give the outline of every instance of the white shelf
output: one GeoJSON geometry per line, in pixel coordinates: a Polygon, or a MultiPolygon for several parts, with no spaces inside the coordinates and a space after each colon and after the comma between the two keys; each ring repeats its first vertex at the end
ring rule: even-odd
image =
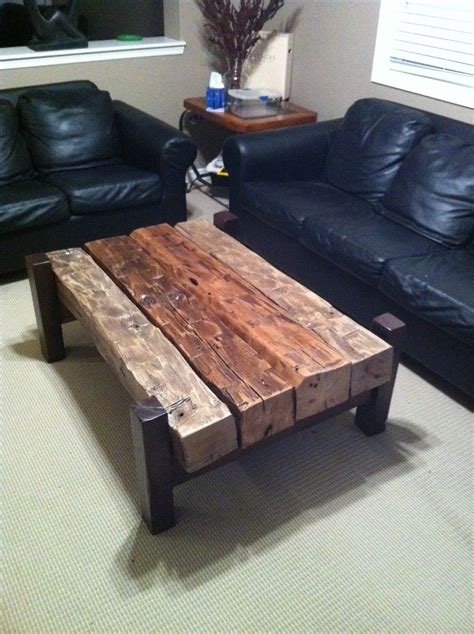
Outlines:
{"type": "Polygon", "coordinates": [[[74,63],[91,62],[118,59],[183,54],[186,44],[185,42],[164,36],[145,38],[141,41],[131,42],[124,42],[116,40],[90,41],[88,48],[76,49],[69,49],[40,52],[34,51],[27,47],[20,47],[0,48],[0,70],[74,63]]]}

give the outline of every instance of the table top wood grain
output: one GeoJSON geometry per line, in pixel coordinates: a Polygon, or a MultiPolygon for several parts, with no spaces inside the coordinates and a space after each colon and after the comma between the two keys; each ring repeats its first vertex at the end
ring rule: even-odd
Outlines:
{"type": "Polygon", "coordinates": [[[136,401],[156,396],[168,413],[174,452],[187,472],[197,471],[239,448],[244,449],[291,428],[299,421],[322,413],[391,380],[393,348],[229,236],[205,220],[193,220],[171,227],[163,224],[136,230],[129,236],[112,237],[88,243],[82,248],[47,253],[52,264],[61,302],[87,328],[103,356],[136,401]]]}

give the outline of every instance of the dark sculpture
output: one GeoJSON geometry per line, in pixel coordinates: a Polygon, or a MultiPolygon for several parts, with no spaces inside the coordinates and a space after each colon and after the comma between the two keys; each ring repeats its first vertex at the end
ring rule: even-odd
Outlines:
{"type": "Polygon", "coordinates": [[[24,0],[24,5],[27,11],[34,33],[32,40],[28,44],[29,48],[38,51],[43,51],[74,48],[84,48],[88,47],[88,43],[84,35],[78,30],[77,25],[79,5],[79,0],[68,0],[65,4],[64,10],[58,8],[49,16],[42,14],[38,7],[37,0],[24,0]]]}

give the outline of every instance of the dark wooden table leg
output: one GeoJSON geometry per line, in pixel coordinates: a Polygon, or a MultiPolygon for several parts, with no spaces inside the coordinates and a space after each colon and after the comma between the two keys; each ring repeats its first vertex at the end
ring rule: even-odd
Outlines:
{"type": "Polygon", "coordinates": [[[131,407],[131,417],[133,441],[139,482],[142,515],[151,533],[156,534],[175,526],[175,519],[173,493],[173,474],[171,450],[171,442],[169,433],[167,413],[156,398],[151,397],[131,407]]]}
{"type": "Polygon", "coordinates": [[[231,235],[235,230],[237,226],[238,221],[238,217],[234,214],[228,211],[222,211],[214,214],[213,219],[213,223],[215,227],[231,235]]]}
{"type": "Polygon", "coordinates": [[[39,336],[42,353],[48,362],[54,362],[65,358],[65,351],[62,330],[62,315],[60,302],[57,293],[55,278],[51,263],[46,254],[41,253],[32,255],[26,257],[26,261],[39,336]]]}
{"type": "Polygon", "coordinates": [[[404,323],[394,316],[388,313],[386,313],[377,317],[373,320],[371,328],[372,332],[391,345],[394,351],[391,377],[388,382],[372,390],[368,402],[358,407],[356,411],[355,423],[365,434],[369,436],[383,432],[388,415],[395,381],[401,352],[401,346],[405,333],[406,327],[404,323]]]}

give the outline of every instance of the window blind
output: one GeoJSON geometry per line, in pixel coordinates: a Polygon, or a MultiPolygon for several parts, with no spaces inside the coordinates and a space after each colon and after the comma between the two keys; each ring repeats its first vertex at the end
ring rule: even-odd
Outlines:
{"type": "Polygon", "coordinates": [[[472,2],[463,0],[413,1],[407,0],[400,5],[398,25],[395,30],[389,58],[389,69],[395,72],[427,78],[448,84],[474,88],[474,33],[473,22],[474,14],[472,2]]]}

